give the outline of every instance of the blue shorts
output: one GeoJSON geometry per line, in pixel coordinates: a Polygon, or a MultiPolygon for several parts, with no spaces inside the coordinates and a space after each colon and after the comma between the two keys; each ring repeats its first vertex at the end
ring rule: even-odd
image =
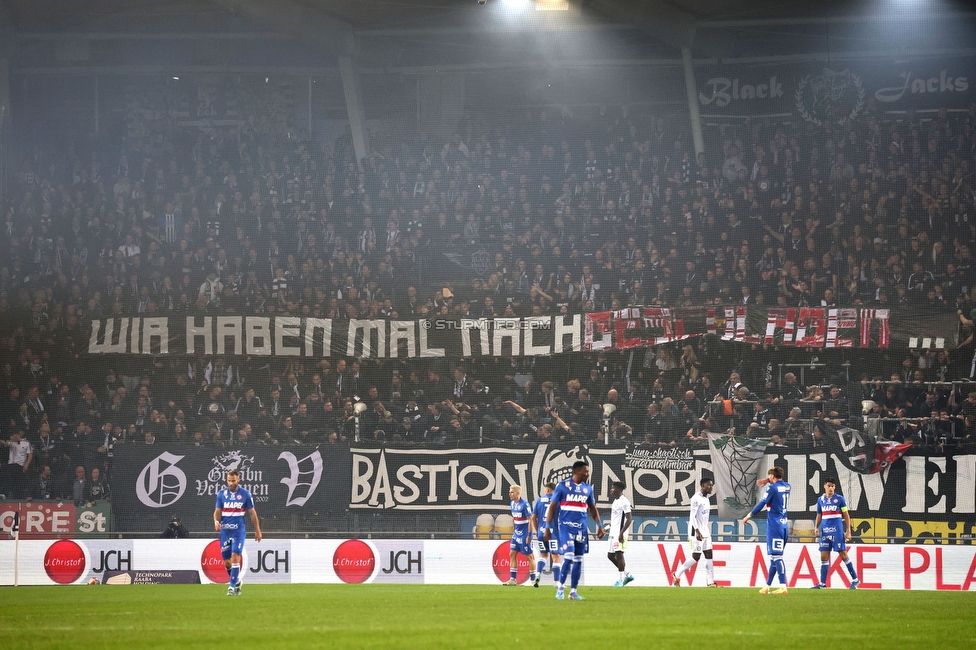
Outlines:
{"type": "Polygon", "coordinates": [[[767,542],[767,554],[773,556],[779,556],[783,555],[789,532],[788,522],[784,521],[768,521],[766,534],[767,542]]]}
{"type": "Polygon", "coordinates": [[[847,548],[846,541],[843,533],[821,534],[819,542],[819,550],[822,552],[826,551],[841,552],[846,552],[847,548]]]}
{"type": "Polygon", "coordinates": [[[513,534],[510,543],[510,550],[515,551],[527,556],[531,556],[533,552],[531,540],[531,534],[522,535],[513,534]]]}
{"type": "Polygon", "coordinates": [[[232,554],[242,555],[246,536],[246,530],[243,525],[235,529],[221,529],[220,533],[221,551],[223,559],[227,560],[231,559],[232,554]]]}
{"type": "Polygon", "coordinates": [[[582,526],[578,529],[564,524],[559,526],[559,544],[557,553],[562,555],[568,553],[572,553],[577,556],[581,556],[588,553],[588,531],[586,527],[582,526]]]}

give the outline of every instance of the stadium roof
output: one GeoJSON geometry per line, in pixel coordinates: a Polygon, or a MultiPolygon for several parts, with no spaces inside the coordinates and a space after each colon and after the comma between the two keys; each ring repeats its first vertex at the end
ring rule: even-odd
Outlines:
{"type": "MultiPolygon", "coordinates": [[[[297,11],[345,23],[357,29],[373,29],[381,27],[427,27],[464,24],[468,19],[481,20],[486,10],[472,0],[3,0],[15,29],[22,32],[49,30],[68,32],[89,31],[103,32],[180,30],[199,31],[232,31],[247,28],[264,31],[270,26],[254,16],[266,11],[287,15],[297,11]]],[[[810,17],[820,19],[825,17],[850,15],[853,3],[837,0],[824,2],[790,3],[778,0],[582,0],[582,12],[588,15],[602,15],[614,21],[667,20],[678,18],[709,21],[810,17]]],[[[503,4],[506,0],[489,0],[489,8],[492,3],[503,4]]]]}
{"type": "Polygon", "coordinates": [[[834,0],[793,3],[780,0],[490,0],[483,6],[471,0],[0,0],[0,56],[7,55],[14,69],[36,66],[117,66],[150,60],[175,66],[196,63],[247,66],[297,65],[334,67],[337,55],[354,55],[362,65],[392,69],[450,64],[477,68],[479,62],[539,60],[571,58],[622,61],[675,60],[683,46],[690,46],[695,57],[726,59],[890,48],[899,31],[877,28],[878,19],[905,25],[905,47],[931,47],[970,41],[976,32],[976,15],[962,5],[934,0],[923,6],[904,2],[870,3],[834,0]],[[533,11],[533,3],[568,4],[569,11],[533,11]],[[918,30],[922,10],[934,29],[918,30]]]}

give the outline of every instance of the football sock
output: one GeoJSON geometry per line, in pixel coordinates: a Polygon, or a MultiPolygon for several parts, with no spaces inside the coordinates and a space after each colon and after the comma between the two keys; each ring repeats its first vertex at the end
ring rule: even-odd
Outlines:
{"type": "Polygon", "coordinates": [[[827,577],[829,570],[829,565],[830,565],[829,561],[822,561],[820,573],[820,584],[826,585],[827,577]]]}
{"type": "Polygon", "coordinates": [[[512,580],[516,580],[517,576],[517,568],[515,569],[510,569],[510,579],[512,580]]]}
{"type": "Polygon", "coordinates": [[[230,586],[236,587],[238,583],[238,578],[240,570],[240,564],[232,564],[230,572],[230,586]]]}
{"type": "Polygon", "coordinates": [[[777,557],[776,561],[778,566],[779,582],[780,580],[781,585],[786,586],[786,571],[785,562],[782,557],[777,557]]]}
{"type": "Polygon", "coordinates": [[[582,571],[582,558],[578,559],[574,559],[572,567],[571,587],[574,592],[576,590],[580,580],[582,571]]]}
{"type": "Polygon", "coordinates": [[[681,577],[685,572],[693,566],[697,562],[693,559],[688,559],[681,565],[675,573],[676,577],[681,577]]]}
{"type": "Polygon", "coordinates": [[[619,574],[619,580],[622,582],[627,576],[628,575],[626,571],[620,571],[619,574]]]}
{"type": "Polygon", "coordinates": [[[571,553],[567,553],[563,555],[563,562],[558,582],[563,585],[564,585],[569,578],[572,571],[574,555],[571,553]]]}
{"type": "Polygon", "coordinates": [[[709,585],[710,584],[714,583],[714,565],[712,559],[706,559],[705,564],[707,575],[709,585]]]}
{"type": "Polygon", "coordinates": [[[771,558],[770,561],[768,576],[766,582],[767,586],[771,586],[774,579],[778,571],[778,562],[776,558],[771,558]]]}
{"type": "Polygon", "coordinates": [[[857,580],[858,578],[856,571],[852,562],[849,559],[845,564],[849,573],[853,580],[857,580]]]}
{"type": "Polygon", "coordinates": [[[541,559],[535,564],[537,564],[536,573],[538,574],[542,574],[545,568],[546,564],[546,560],[545,559],[541,559]]]}

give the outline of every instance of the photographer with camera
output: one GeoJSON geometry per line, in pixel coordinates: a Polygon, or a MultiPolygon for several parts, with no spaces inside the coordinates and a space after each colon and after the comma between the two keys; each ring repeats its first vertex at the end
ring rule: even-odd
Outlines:
{"type": "Polygon", "coordinates": [[[178,517],[174,517],[172,521],[167,526],[159,537],[166,539],[185,539],[190,537],[188,530],[183,525],[178,517]]]}

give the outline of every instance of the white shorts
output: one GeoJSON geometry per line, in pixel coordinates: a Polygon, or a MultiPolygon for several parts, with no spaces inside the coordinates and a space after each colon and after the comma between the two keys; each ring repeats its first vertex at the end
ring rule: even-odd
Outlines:
{"type": "Polygon", "coordinates": [[[712,541],[710,536],[703,536],[703,540],[698,540],[695,535],[690,536],[689,544],[691,548],[691,553],[694,554],[712,550],[712,541]]]}
{"type": "Polygon", "coordinates": [[[623,543],[619,542],[619,535],[608,535],[608,554],[612,554],[626,551],[627,541],[626,535],[623,543]]]}

